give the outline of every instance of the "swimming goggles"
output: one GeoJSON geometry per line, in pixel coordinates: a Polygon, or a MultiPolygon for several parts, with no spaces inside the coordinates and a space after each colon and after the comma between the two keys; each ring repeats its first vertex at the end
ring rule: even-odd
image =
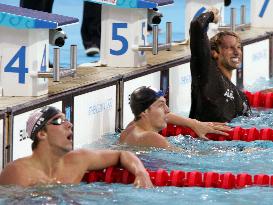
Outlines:
{"type": "Polygon", "coordinates": [[[49,124],[54,125],[60,125],[64,123],[64,122],[68,122],[68,120],[66,119],[61,118],[63,117],[58,117],[52,120],[52,121],[47,123],[47,125],[51,125],[49,124]]]}

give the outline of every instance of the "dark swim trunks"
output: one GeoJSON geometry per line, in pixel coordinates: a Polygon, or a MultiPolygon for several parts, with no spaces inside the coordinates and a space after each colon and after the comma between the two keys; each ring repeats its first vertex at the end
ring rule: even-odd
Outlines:
{"type": "Polygon", "coordinates": [[[208,24],[214,21],[213,20],[214,16],[212,12],[207,12],[194,19],[191,23],[190,32],[191,59],[190,63],[192,79],[192,83],[191,88],[192,88],[191,99],[192,101],[190,114],[190,118],[194,118],[201,121],[228,122],[234,118],[241,115],[249,115],[251,111],[246,97],[243,92],[238,89],[230,80],[225,77],[217,67],[216,61],[212,59],[210,45],[207,33],[208,24]]]}

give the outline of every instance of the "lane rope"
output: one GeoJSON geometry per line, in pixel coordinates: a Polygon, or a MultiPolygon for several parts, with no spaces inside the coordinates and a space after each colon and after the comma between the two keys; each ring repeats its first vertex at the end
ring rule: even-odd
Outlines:
{"type": "MultiPolygon", "coordinates": [[[[218,134],[207,134],[206,137],[214,141],[228,141],[237,140],[249,142],[259,140],[273,141],[273,129],[269,128],[264,128],[259,130],[256,128],[249,128],[245,129],[241,127],[238,126],[233,129],[232,130],[227,132],[230,136],[226,136],[218,134]]],[[[187,127],[172,125],[174,124],[168,124],[167,127],[162,130],[161,133],[164,137],[183,135],[189,135],[193,137],[193,138],[197,138],[198,137],[196,133],[191,129],[187,127]]]]}
{"type": "MultiPolygon", "coordinates": [[[[148,170],[148,172],[152,182],[155,186],[165,186],[188,187],[199,187],[210,188],[233,189],[239,189],[252,186],[273,186],[273,176],[265,174],[260,174],[252,175],[245,173],[234,174],[230,172],[225,173],[193,171],[187,172],[180,170],[174,170],[170,171],[170,173],[163,169],[158,169],[160,170],[152,171],[148,170]]],[[[125,169],[117,167],[109,167],[103,170],[91,171],[86,173],[82,181],[88,183],[97,182],[116,183],[129,184],[133,183],[135,178],[134,175],[129,172],[125,169]]]]}
{"type": "Polygon", "coordinates": [[[252,93],[248,91],[244,91],[245,94],[248,100],[251,107],[258,107],[269,108],[273,108],[273,92],[269,92],[265,93],[259,91],[259,92],[252,93]]]}

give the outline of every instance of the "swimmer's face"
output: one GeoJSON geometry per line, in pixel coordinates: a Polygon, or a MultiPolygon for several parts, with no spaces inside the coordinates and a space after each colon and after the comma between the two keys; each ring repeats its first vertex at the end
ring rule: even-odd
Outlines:
{"type": "Polygon", "coordinates": [[[166,99],[163,97],[161,97],[158,99],[146,110],[148,114],[151,124],[155,129],[155,130],[159,131],[166,127],[167,125],[166,119],[166,115],[170,112],[168,107],[166,104],[166,99]]]}
{"type": "Polygon", "coordinates": [[[242,55],[242,51],[241,44],[237,38],[233,36],[227,35],[222,37],[221,45],[219,47],[219,52],[217,62],[219,67],[225,68],[226,69],[230,71],[241,67],[242,55]]]}
{"type": "Polygon", "coordinates": [[[58,113],[47,122],[46,127],[46,137],[50,146],[55,150],[58,150],[64,153],[68,152],[72,150],[72,123],[66,120],[65,115],[62,113],[58,113]]]}

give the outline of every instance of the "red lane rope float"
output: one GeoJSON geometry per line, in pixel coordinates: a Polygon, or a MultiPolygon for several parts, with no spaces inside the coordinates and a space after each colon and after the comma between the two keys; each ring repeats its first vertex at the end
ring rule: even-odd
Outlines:
{"type": "MultiPolygon", "coordinates": [[[[273,129],[269,128],[264,128],[259,130],[256,128],[249,128],[245,129],[240,127],[235,127],[235,128],[228,132],[229,136],[226,136],[218,134],[208,134],[205,136],[211,140],[218,141],[223,141],[228,140],[226,141],[237,140],[246,141],[248,142],[258,140],[262,140],[273,141],[273,129]]],[[[167,127],[162,130],[161,133],[165,137],[181,135],[189,135],[195,138],[197,137],[197,134],[191,129],[187,127],[172,125],[174,124],[168,124],[167,127]]]]}
{"type": "MultiPolygon", "coordinates": [[[[195,171],[187,172],[179,170],[172,170],[169,174],[166,170],[160,169],[156,171],[148,171],[150,177],[152,182],[156,186],[165,186],[188,187],[200,187],[211,188],[234,189],[238,189],[251,186],[273,186],[273,176],[262,174],[251,175],[247,173],[243,173],[235,174],[229,172],[225,173],[209,172],[203,172],[195,171]]],[[[135,177],[129,172],[126,169],[114,167],[110,167],[104,170],[92,171],[88,172],[84,177],[82,181],[89,183],[95,182],[118,183],[129,184],[133,183],[135,177]]]]}
{"type": "Polygon", "coordinates": [[[273,92],[264,93],[260,92],[252,93],[248,91],[244,91],[245,94],[248,100],[251,107],[260,107],[269,108],[273,108],[273,92]]]}

